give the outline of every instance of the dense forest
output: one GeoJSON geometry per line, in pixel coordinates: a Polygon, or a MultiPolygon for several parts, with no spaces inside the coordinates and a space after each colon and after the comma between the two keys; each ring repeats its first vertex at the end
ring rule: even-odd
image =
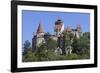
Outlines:
{"type": "Polygon", "coordinates": [[[27,39],[24,43],[23,48],[23,53],[22,58],[23,62],[27,62],[42,61],[48,61],[63,60],[74,60],[89,59],[90,57],[90,32],[85,32],[82,34],[84,35],[79,38],[75,38],[74,36],[74,39],[72,34],[69,34],[65,32],[64,34],[63,32],[64,37],[64,41],[65,43],[64,47],[65,47],[70,44],[70,39],[73,38],[73,43],[71,43],[72,49],[72,53],[70,54],[63,54],[55,53],[54,50],[58,45],[57,41],[53,40],[53,39],[48,37],[47,41],[45,42],[47,43],[42,43],[38,46],[37,50],[38,48],[38,50],[34,52],[31,46],[31,44],[27,39]]]}

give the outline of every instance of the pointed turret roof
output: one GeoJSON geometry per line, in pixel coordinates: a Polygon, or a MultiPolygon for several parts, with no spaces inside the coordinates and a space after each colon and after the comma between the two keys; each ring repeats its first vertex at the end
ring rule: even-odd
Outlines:
{"type": "Polygon", "coordinates": [[[44,33],[43,27],[41,23],[40,22],[37,30],[37,33],[44,33]]]}

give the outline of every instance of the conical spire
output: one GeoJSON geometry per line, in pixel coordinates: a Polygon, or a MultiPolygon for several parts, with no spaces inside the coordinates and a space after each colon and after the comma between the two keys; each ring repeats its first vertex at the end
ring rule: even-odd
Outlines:
{"type": "Polygon", "coordinates": [[[37,31],[37,33],[44,33],[44,31],[41,23],[40,21],[37,31]]]}

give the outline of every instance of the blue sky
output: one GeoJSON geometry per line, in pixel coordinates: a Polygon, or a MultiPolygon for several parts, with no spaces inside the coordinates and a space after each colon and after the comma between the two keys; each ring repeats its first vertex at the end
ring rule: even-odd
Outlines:
{"type": "Polygon", "coordinates": [[[25,40],[30,40],[28,41],[32,42],[33,32],[36,33],[39,23],[41,22],[43,26],[45,32],[48,32],[52,34],[54,33],[54,25],[56,24],[54,24],[57,19],[60,18],[62,20],[63,20],[65,28],[67,28],[67,26],[71,26],[72,28],[76,28],[77,25],[80,24],[82,28],[82,31],[85,32],[89,32],[90,30],[90,14],[88,13],[82,13],[68,12],[53,12],[49,11],[51,12],[44,11],[46,12],[42,11],[35,11],[27,10],[23,10],[22,13],[22,34],[23,34],[22,38],[23,38],[22,42],[24,43],[25,40]]]}

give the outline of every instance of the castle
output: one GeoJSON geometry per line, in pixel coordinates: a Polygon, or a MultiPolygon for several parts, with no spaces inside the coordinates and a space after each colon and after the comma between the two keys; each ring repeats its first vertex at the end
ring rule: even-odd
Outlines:
{"type": "MultiPolygon", "coordinates": [[[[54,52],[62,54],[63,52],[62,42],[63,40],[62,41],[63,34],[62,34],[64,31],[70,33],[71,33],[75,36],[72,37],[80,38],[82,35],[82,30],[80,25],[77,26],[76,29],[72,29],[72,28],[68,26],[65,30],[64,27],[64,22],[60,19],[59,19],[55,21],[55,25],[54,30],[55,34],[54,35],[50,35],[49,37],[56,41],[58,41],[59,39],[60,43],[58,43],[59,45],[55,50],[54,52]]],[[[45,33],[43,28],[42,23],[39,23],[39,24],[36,34],[33,36],[32,41],[32,47],[33,51],[36,51],[37,50],[37,46],[39,46],[39,44],[44,43],[45,43],[46,39],[45,41],[45,37],[44,39],[46,33],[45,33]]],[[[71,54],[72,50],[72,48],[70,44],[69,46],[66,46],[68,47],[64,49],[65,53],[68,54],[68,53],[71,54]]],[[[72,39],[71,39],[72,41],[74,40],[72,39]]]]}

